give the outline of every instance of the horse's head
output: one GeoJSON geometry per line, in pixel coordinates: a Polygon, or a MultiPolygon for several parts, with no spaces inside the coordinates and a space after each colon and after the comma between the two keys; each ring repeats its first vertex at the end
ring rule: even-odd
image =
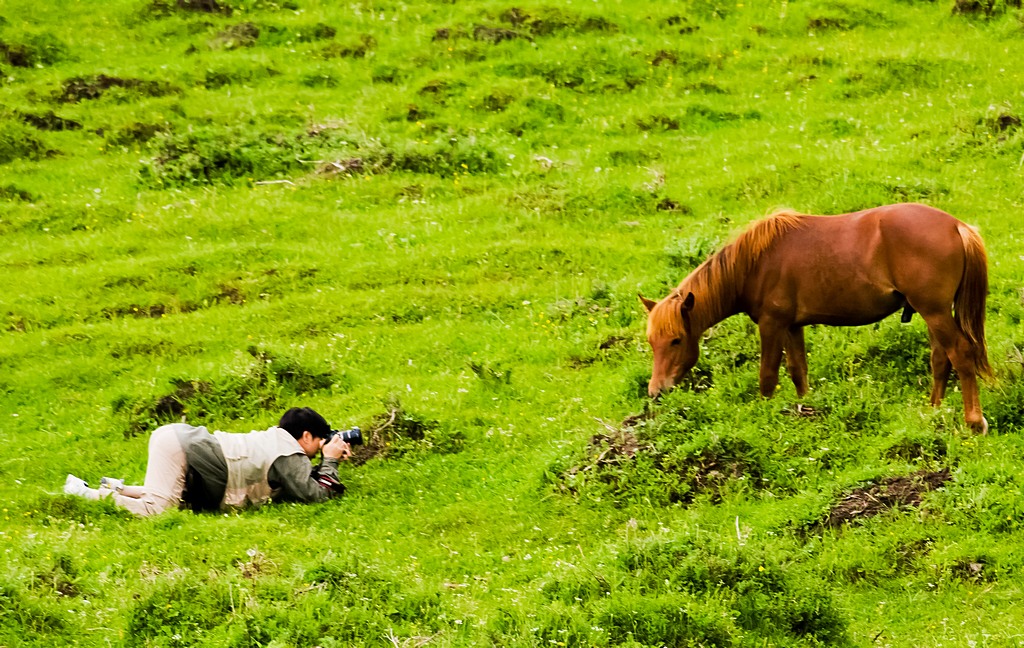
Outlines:
{"type": "Polygon", "coordinates": [[[675,292],[659,302],[652,301],[640,295],[640,299],[649,312],[647,330],[647,338],[653,352],[653,369],[648,388],[649,395],[653,398],[679,384],[688,371],[696,364],[699,353],[699,335],[692,332],[690,322],[690,313],[694,304],[694,295],[690,291],[684,296],[675,292]]]}

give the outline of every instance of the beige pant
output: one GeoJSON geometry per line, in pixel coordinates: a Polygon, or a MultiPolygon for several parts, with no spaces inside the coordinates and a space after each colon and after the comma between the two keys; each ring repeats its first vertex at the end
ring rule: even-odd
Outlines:
{"type": "Polygon", "coordinates": [[[184,490],[187,465],[184,451],[178,439],[178,431],[183,429],[190,430],[193,426],[178,423],[166,425],[154,430],[149,440],[147,469],[144,486],[125,486],[121,492],[115,493],[111,496],[115,503],[137,515],[146,516],[156,515],[170,508],[178,508],[184,490]]]}

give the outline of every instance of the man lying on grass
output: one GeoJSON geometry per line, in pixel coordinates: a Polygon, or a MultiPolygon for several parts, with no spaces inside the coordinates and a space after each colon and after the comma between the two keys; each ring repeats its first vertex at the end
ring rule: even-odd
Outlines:
{"type": "Polygon", "coordinates": [[[271,499],[304,502],[321,502],[344,491],[337,479],[338,462],[351,457],[351,449],[340,434],[335,434],[321,414],[307,407],[289,409],[281,418],[277,426],[261,431],[239,434],[218,431],[211,433],[205,428],[181,423],[161,426],[151,434],[145,483],[141,486],[127,486],[119,479],[102,478],[99,489],[91,489],[81,478],[68,474],[63,492],[93,500],[109,497],[117,505],[142,517],[187,505],[197,512],[260,505],[271,499]],[[322,462],[314,469],[310,460],[322,452],[322,462]]]}

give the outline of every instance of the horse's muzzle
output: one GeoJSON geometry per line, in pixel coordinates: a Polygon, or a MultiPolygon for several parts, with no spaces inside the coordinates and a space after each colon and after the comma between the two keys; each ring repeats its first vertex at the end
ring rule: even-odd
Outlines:
{"type": "Polygon", "coordinates": [[[648,390],[648,394],[650,398],[657,400],[666,392],[670,390],[676,385],[671,381],[662,381],[658,384],[652,379],[649,383],[648,390]]]}

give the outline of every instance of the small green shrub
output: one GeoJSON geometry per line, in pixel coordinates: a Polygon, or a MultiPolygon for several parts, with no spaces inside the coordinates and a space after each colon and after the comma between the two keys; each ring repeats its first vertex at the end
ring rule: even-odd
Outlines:
{"type": "Polygon", "coordinates": [[[1005,375],[1001,375],[995,383],[982,386],[984,413],[994,431],[1001,434],[1024,430],[1024,370],[1018,369],[1012,369],[1005,375]]]}
{"type": "Polygon", "coordinates": [[[680,282],[686,274],[695,269],[709,257],[717,251],[721,245],[721,241],[702,233],[693,235],[684,239],[675,239],[664,249],[667,256],[670,268],[679,270],[680,282]]]}
{"type": "Polygon", "coordinates": [[[758,491],[770,484],[777,489],[783,488],[782,483],[774,482],[767,466],[767,452],[759,444],[732,433],[721,433],[721,412],[714,412],[700,405],[712,400],[691,392],[690,406],[665,411],[633,428],[624,428],[617,433],[595,435],[581,456],[561,458],[549,471],[556,490],[589,501],[599,502],[608,499],[620,505],[630,502],[656,506],[692,503],[699,495],[706,495],[712,502],[719,501],[726,492],[758,491]]]}
{"type": "Polygon", "coordinates": [[[213,49],[231,50],[239,48],[245,48],[254,47],[260,39],[261,31],[257,25],[251,22],[244,22],[229,26],[220,32],[209,42],[209,46],[213,49]]]}
{"type": "Polygon", "coordinates": [[[893,26],[892,20],[883,12],[853,3],[828,2],[828,3],[815,3],[806,8],[807,16],[807,30],[816,33],[831,31],[848,31],[859,28],[885,28],[893,26]]]}
{"type": "Polygon", "coordinates": [[[337,33],[337,29],[322,22],[308,24],[298,24],[285,27],[274,25],[265,25],[262,30],[263,33],[261,39],[265,44],[275,46],[324,41],[333,39],[337,33]]]}
{"type": "Polygon", "coordinates": [[[118,204],[104,203],[89,206],[63,203],[50,204],[43,202],[34,209],[21,212],[10,220],[9,227],[15,231],[32,231],[44,233],[63,234],[78,232],[100,231],[128,221],[132,215],[131,211],[118,204]]]}
{"type": "MultiPolygon", "coordinates": [[[[347,44],[337,43],[331,43],[322,48],[318,54],[324,59],[345,58],[361,59],[377,48],[377,41],[371,34],[361,34],[358,40],[347,44]]],[[[398,75],[397,67],[390,73],[383,71],[390,66],[383,66],[378,68],[373,75],[374,80],[384,82],[386,78],[391,78],[393,83],[398,75]]]]}
{"type": "Polygon", "coordinates": [[[34,130],[26,127],[17,122],[0,119],[0,164],[5,164],[20,159],[36,161],[56,154],[41,138],[36,135],[34,130]]]}
{"type": "Polygon", "coordinates": [[[525,613],[520,606],[511,605],[500,607],[487,623],[485,631],[489,644],[507,646],[532,646],[551,645],[575,648],[584,648],[601,644],[597,642],[600,630],[589,616],[574,606],[554,602],[525,613]]]}
{"type": "Polygon", "coordinates": [[[138,174],[143,184],[154,188],[243,183],[280,177],[301,170],[308,172],[313,170],[304,160],[332,160],[320,168],[320,175],[345,177],[357,174],[376,174],[394,172],[406,172],[451,177],[467,174],[494,173],[501,170],[498,153],[480,143],[464,143],[460,138],[452,137],[443,143],[425,144],[415,143],[392,147],[380,140],[367,140],[360,144],[347,141],[341,133],[275,132],[255,132],[249,129],[208,127],[183,134],[159,134],[150,142],[155,155],[144,162],[138,174]]]}
{"type": "MultiPolygon", "coordinates": [[[[622,566],[632,574],[641,591],[685,591],[701,602],[721,597],[722,601],[734,614],[737,628],[764,637],[809,637],[833,645],[847,645],[847,622],[824,582],[815,575],[780,563],[764,547],[748,548],[711,543],[701,544],[689,540],[644,543],[622,556],[622,566]]],[[[722,640],[728,640],[730,632],[726,628],[718,627],[722,640]]]]}
{"type": "Polygon", "coordinates": [[[921,377],[930,375],[930,353],[931,347],[926,327],[919,321],[908,324],[896,323],[895,318],[891,317],[870,332],[865,331],[866,350],[859,354],[859,360],[862,364],[859,370],[888,382],[901,382],[915,385],[919,383],[921,377]]]}
{"type": "Polygon", "coordinates": [[[26,595],[20,587],[0,581],[0,610],[4,610],[0,617],[0,641],[10,645],[18,645],[27,637],[47,637],[59,635],[69,628],[74,628],[76,624],[62,611],[26,595]]]}
{"type": "Polygon", "coordinates": [[[1020,532],[1022,525],[1022,513],[1024,509],[1024,485],[1017,471],[1015,460],[1007,459],[983,468],[974,463],[972,473],[962,472],[955,481],[949,483],[935,496],[935,505],[941,508],[943,515],[954,522],[977,533],[1015,534],[1020,532]]]}
{"type": "Polygon", "coordinates": [[[491,625],[505,634],[524,633],[528,627],[542,639],[574,645],[669,645],[722,646],[744,645],[751,640],[782,645],[797,641],[849,646],[848,622],[824,581],[815,574],[782,561],[768,547],[747,547],[690,538],[677,540],[648,540],[629,546],[614,563],[597,570],[574,567],[545,584],[542,591],[548,602],[529,620],[510,612],[491,625]],[[561,624],[561,635],[548,630],[553,620],[561,624]]]}
{"type": "Polygon", "coordinates": [[[999,16],[1014,8],[1019,9],[1022,5],[1021,0],[954,0],[952,11],[953,15],[989,19],[999,16]]]}
{"type": "Polygon", "coordinates": [[[48,66],[56,64],[69,58],[67,48],[61,41],[51,34],[44,32],[25,36],[16,42],[0,40],[0,61],[5,61],[11,65],[21,68],[34,68],[38,66],[48,66]]]}
{"type": "Polygon", "coordinates": [[[1017,160],[1024,149],[1024,129],[1021,117],[1007,105],[991,106],[984,114],[959,120],[945,146],[940,150],[946,155],[957,158],[973,158],[977,156],[998,156],[1005,155],[1017,160]]]}
{"type": "Polygon", "coordinates": [[[256,83],[281,75],[279,71],[272,67],[264,65],[254,65],[248,62],[237,61],[230,64],[223,64],[217,67],[205,69],[202,73],[200,82],[207,90],[216,90],[231,85],[243,85],[256,83]]]}
{"type": "Polygon", "coordinates": [[[924,431],[911,431],[898,436],[894,442],[884,451],[884,456],[889,459],[910,462],[931,462],[940,461],[947,456],[948,446],[944,438],[924,431]]]}
{"type": "Polygon", "coordinates": [[[34,576],[34,584],[36,588],[50,593],[55,596],[72,597],[77,597],[82,595],[79,570],[71,556],[63,552],[57,552],[53,559],[53,564],[45,571],[37,572],[34,576]]]}
{"type": "Polygon", "coordinates": [[[611,597],[595,616],[594,621],[607,635],[612,645],[629,645],[633,642],[647,646],[691,646],[714,647],[735,645],[738,634],[730,618],[720,610],[708,610],[691,597],[684,594],[673,593],[654,596],[646,595],[620,595],[611,597]]]}
{"type": "Polygon", "coordinates": [[[363,426],[364,445],[353,447],[352,463],[356,465],[364,463],[374,458],[397,458],[405,456],[421,456],[425,454],[449,454],[461,451],[464,444],[464,434],[441,423],[410,412],[403,407],[397,397],[391,396],[388,401],[386,411],[374,416],[370,422],[363,426]]]}
{"type": "Polygon", "coordinates": [[[113,404],[114,412],[124,420],[124,437],[130,438],[150,431],[166,423],[177,422],[186,416],[193,425],[203,425],[210,421],[251,417],[256,412],[276,412],[284,395],[293,396],[332,388],[335,380],[330,372],[310,370],[293,360],[251,347],[248,352],[252,359],[237,373],[225,376],[216,381],[189,379],[173,379],[173,391],[155,399],[135,399],[126,396],[117,398],[113,404]]]}
{"type": "Polygon", "coordinates": [[[142,166],[140,174],[143,185],[155,187],[168,187],[217,184],[230,184],[275,178],[301,167],[297,159],[317,159],[310,155],[310,142],[300,136],[277,132],[260,133],[242,128],[214,128],[208,127],[183,134],[158,134],[151,142],[155,155],[142,166]]]}
{"type": "Polygon", "coordinates": [[[859,99],[891,92],[905,91],[909,88],[938,88],[947,76],[962,73],[958,69],[962,64],[958,62],[942,62],[920,57],[882,57],[846,74],[841,80],[840,88],[843,96],[850,99],[859,99]]]}
{"type": "Polygon", "coordinates": [[[648,82],[648,65],[638,58],[598,46],[594,51],[572,53],[560,58],[551,57],[530,59],[524,58],[495,66],[495,73],[503,77],[520,78],[536,78],[556,88],[570,89],[583,93],[614,93],[631,91],[648,82]]]}
{"type": "MultiPolygon", "coordinates": [[[[122,205],[110,202],[84,205],[65,201],[46,201],[45,197],[32,195],[26,192],[5,197],[4,189],[0,187],[0,201],[4,200],[34,203],[30,205],[19,204],[0,219],[0,231],[11,232],[34,232],[43,235],[61,235],[102,231],[131,221],[133,213],[122,205]]],[[[156,316],[173,309],[167,305],[133,304],[125,307],[105,307],[82,317],[87,320],[108,319],[113,316],[132,316],[136,317],[156,316]]],[[[48,326],[56,325],[57,319],[42,323],[48,326]]],[[[75,255],[68,255],[65,260],[72,260],[75,255]]],[[[57,318],[66,322],[67,318],[57,318]]]]}
{"type": "Polygon", "coordinates": [[[157,646],[184,646],[197,644],[213,630],[228,619],[233,607],[232,597],[226,584],[215,580],[205,582],[192,577],[186,577],[179,580],[167,580],[158,582],[151,592],[131,604],[127,613],[125,645],[131,648],[157,646]]]}
{"type": "Polygon", "coordinates": [[[514,7],[499,13],[497,19],[525,32],[534,37],[549,37],[563,32],[588,33],[614,33],[619,30],[618,26],[605,17],[598,15],[585,15],[561,8],[540,6],[532,9],[514,7]]]}
{"type": "Polygon", "coordinates": [[[336,558],[324,562],[306,571],[304,575],[304,581],[312,585],[326,585],[334,594],[342,596],[351,604],[365,605],[368,601],[388,601],[395,597],[402,588],[399,584],[379,576],[373,568],[354,563],[350,560],[336,558]]]}
{"type": "Polygon", "coordinates": [[[11,184],[0,186],[0,201],[21,202],[35,202],[39,199],[29,192],[11,184]]]}
{"type": "Polygon", "coordinates": [[[171,127],[166,123],[149,123],[135,122],[120,127],[113,131],[106,134],[105,139],[108,145],[114,147],[128,147],[147,143],[161,133],[168,133],[171,127]]]}
{"type": "Polygon", "coordinates": [[[353,559],[331,558],[305,572],[304,580],[314,587],[325,587],[329,596],[331,613],[324,621],[324,633],[343,640],[355,640],[370,636],[383,636],[389,629],[399,631],[418,630],[424,633],[433,634],[445,626],[442,620],[447,609],[438,591],[408,587],[379,574],[376,568],[353,559]]]}
{"type": "Polygon", "coordinates": [[[112,519],[134,519],[134,516],[123,509],[118,509],[110,501],[92,502],[76,497],[41,495],[38,499],[26,503],[23,515],[38,520],[43,527],[61,527],[71,523],[83,526],[93,524],[100,520],[108,521],[112,519]]]}
{"type": "Polygon", "coordinates": [[[318,70],[303,75],[300,82],[303,86],[311,88],[335,88],[342,84],[342,80],[335,75],[329,72],[318,70]]]}

